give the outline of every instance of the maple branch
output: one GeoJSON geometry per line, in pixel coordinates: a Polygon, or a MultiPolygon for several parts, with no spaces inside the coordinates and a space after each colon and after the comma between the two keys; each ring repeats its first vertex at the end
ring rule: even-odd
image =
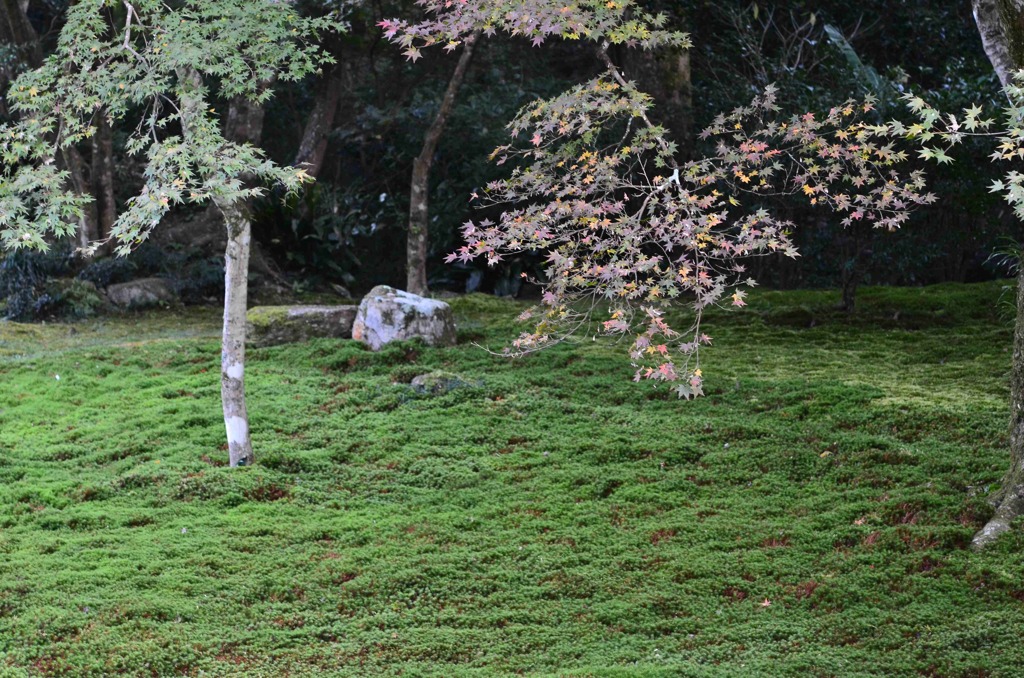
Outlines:
{"type": "Polygon", "coordinates": [[[127,12],[125,27],[125,38],[122,47],[127,51],[144,63],[149,63],[141,55],[132,48],[130,44],[131,36],[132,19],[133,15],[138,18],[141,25],[141,20],[132,4],[128,2],[124,2],[127,12]]]}

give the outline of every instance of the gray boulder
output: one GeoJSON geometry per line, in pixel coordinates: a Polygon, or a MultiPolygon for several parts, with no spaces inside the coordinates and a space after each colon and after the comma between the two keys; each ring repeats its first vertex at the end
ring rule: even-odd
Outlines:
{"type": "Polygon", "coordinates": [[[115,305],[121,308],[139,308],[157,305],[174,303],[178,299],[171,285],[167,280],[159,278],[144,278],[124,283],[111,285],[106,290],[107,298],[115,305]]]}
{"type": "Polygon", "coordinates": [[[314,338],[351,338],[353,323],[358,308],[353,305],[325,306],[316,305],[304,306],[268,306],[254,307],[247,312],[247,335],[249,344],[258,347],[305,341],[314,338]]]}
{"type": "Polygon", "coordinates": [[[419,338],[431,346],[453,346],[456,342],[456,329],[453,314],[449,305],[440,301],[422,297],[386,286],[377,286],[365,296],[359,306],[352,332],[352,338],[363,342],[375,351],[390,342],[419,338]]]}

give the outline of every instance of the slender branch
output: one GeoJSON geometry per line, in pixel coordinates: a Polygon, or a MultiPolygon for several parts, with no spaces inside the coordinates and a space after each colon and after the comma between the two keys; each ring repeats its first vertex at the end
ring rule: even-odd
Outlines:
{"type": "Polygon", "coordinates": [[[132,17],[134,16],[138,19],[140,24],[142,23],[141,19],[138,15],[133,5],[128,2],[124,2],[127,12],[125,27],[125,38],[122,47],[142,62],[148,64],[145,58],[140,55],[130,44],[131,39],[132,17]]]}
{"type": "MultiPolygon", "coordinates": [[[[630,88],[630,84],[621,73],[608,54],[610,43],[606,40],[602,42],[599,51],[599,56],[609,72],[619,85],[625,88],[630,88]]],[[[668,142],[659,135],[656,139],[660,147],[666,154],[670,154],[670,148],[668,142]]],[[[645,111],[639,110],[639,116],[649,128],[655,128],[654,123],[650,120],[645,111]]],[[[678,185],[678,168],[672,177],[678,185]]]]}

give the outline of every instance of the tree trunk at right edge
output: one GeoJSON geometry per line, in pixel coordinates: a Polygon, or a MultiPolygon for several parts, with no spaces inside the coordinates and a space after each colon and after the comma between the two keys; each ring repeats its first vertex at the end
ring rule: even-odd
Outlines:
{"type": "Polygon", "coordinates": [[[244,201],[216,201],[216,205],[222,213],[227,231],[227,244],[225,254],[225,292],[222,337],[221,383],[222,406],[228,441],[230,467],[251,465],[254,461],[245,396],[245,362],[246,322],[249,258],[251,242],[251,224],[244,201]]]}
{"type": "Polygon", "coordinates": [[[996,512],[986,525],[973,538],[972,547],[977,550],[983,548],[997,539],[999,535],[1009,530],[1013,520],[1024,513],[1024,273],[1017,273],[1017,300],[1010,382],[1010,406],[1011,410],[1010,445],[1011,466],[1002,483],[1002,488],[997,496],[996,512]]]}
{"type": "Polygon", "coordinates": [[[480,36],[478,31],[465,39],[462,53],[447,87],[439,110],[425,137],[424,144],[419,155],[414,161],[410,192],[410,210],[407,245],[407,291],[421,296],[428,294],[427,275],[427,261],[429,238],[429,176],[434,154],[471,60],[475,44],[480,36]]]}
{"type": "MultiPolygon", "coordinates": [[[[972,547],[979,550],[994,542],[1001,534],[1009,530],[1013,520],[1024,514],[1024,272],[1019,272],[1017,279],[1017,300],[1010,382],[1010,467],[1003,479],[1001,489],[993,498],[995,513],[989,521],[973,538],[972,547]]],[[[972,0],[973,11],[985,51],[1003,85],[1012,84],[1014,72],[1024,66],[1024,0],[972,0]]]]}
{"type": "Polygon", "coordinates": [[[1024,0],[972,0],[973,13],[982,41],[984,49],[1002,84],[1006,86],[1012,83],[1014,71],[1024,67],[1024,0]]]}

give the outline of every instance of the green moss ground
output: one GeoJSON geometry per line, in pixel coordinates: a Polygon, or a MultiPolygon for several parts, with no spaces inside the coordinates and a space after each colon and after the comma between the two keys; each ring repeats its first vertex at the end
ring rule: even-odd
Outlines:
{"type": "Polygon", "coordinates": [[[1019,676],[1024,658],[1024,531],[1014,530],[983,556],[969,552],[968,541],[989,513],[983,497],[1005,468],[1009,323],[1000,310],[1001,284],[984,285],[865,291],[854,320],[833,313],[834,294],[817,292],[756,294],[749,309],[712,317],[716,348],[705,357],[708,397],[687,403],[647,384],[634,384],[622,348],[588,341],[511,362],[472,347],[473,342],[497,347],[514,334],[515,304],[478,296],[457,301],[462,345],[443,351],[407,343],[374,355],[351,342],[323,340],[251,351],[248,384],[258,467],[223,469],[215,310],[143,315],[70,326],[0,326],[0,675],[415,676],[1019,676]],[[467,385],[440,396],[417,395],[407,384],[414,375],[434,370],[456,373],[467,385]]]}

